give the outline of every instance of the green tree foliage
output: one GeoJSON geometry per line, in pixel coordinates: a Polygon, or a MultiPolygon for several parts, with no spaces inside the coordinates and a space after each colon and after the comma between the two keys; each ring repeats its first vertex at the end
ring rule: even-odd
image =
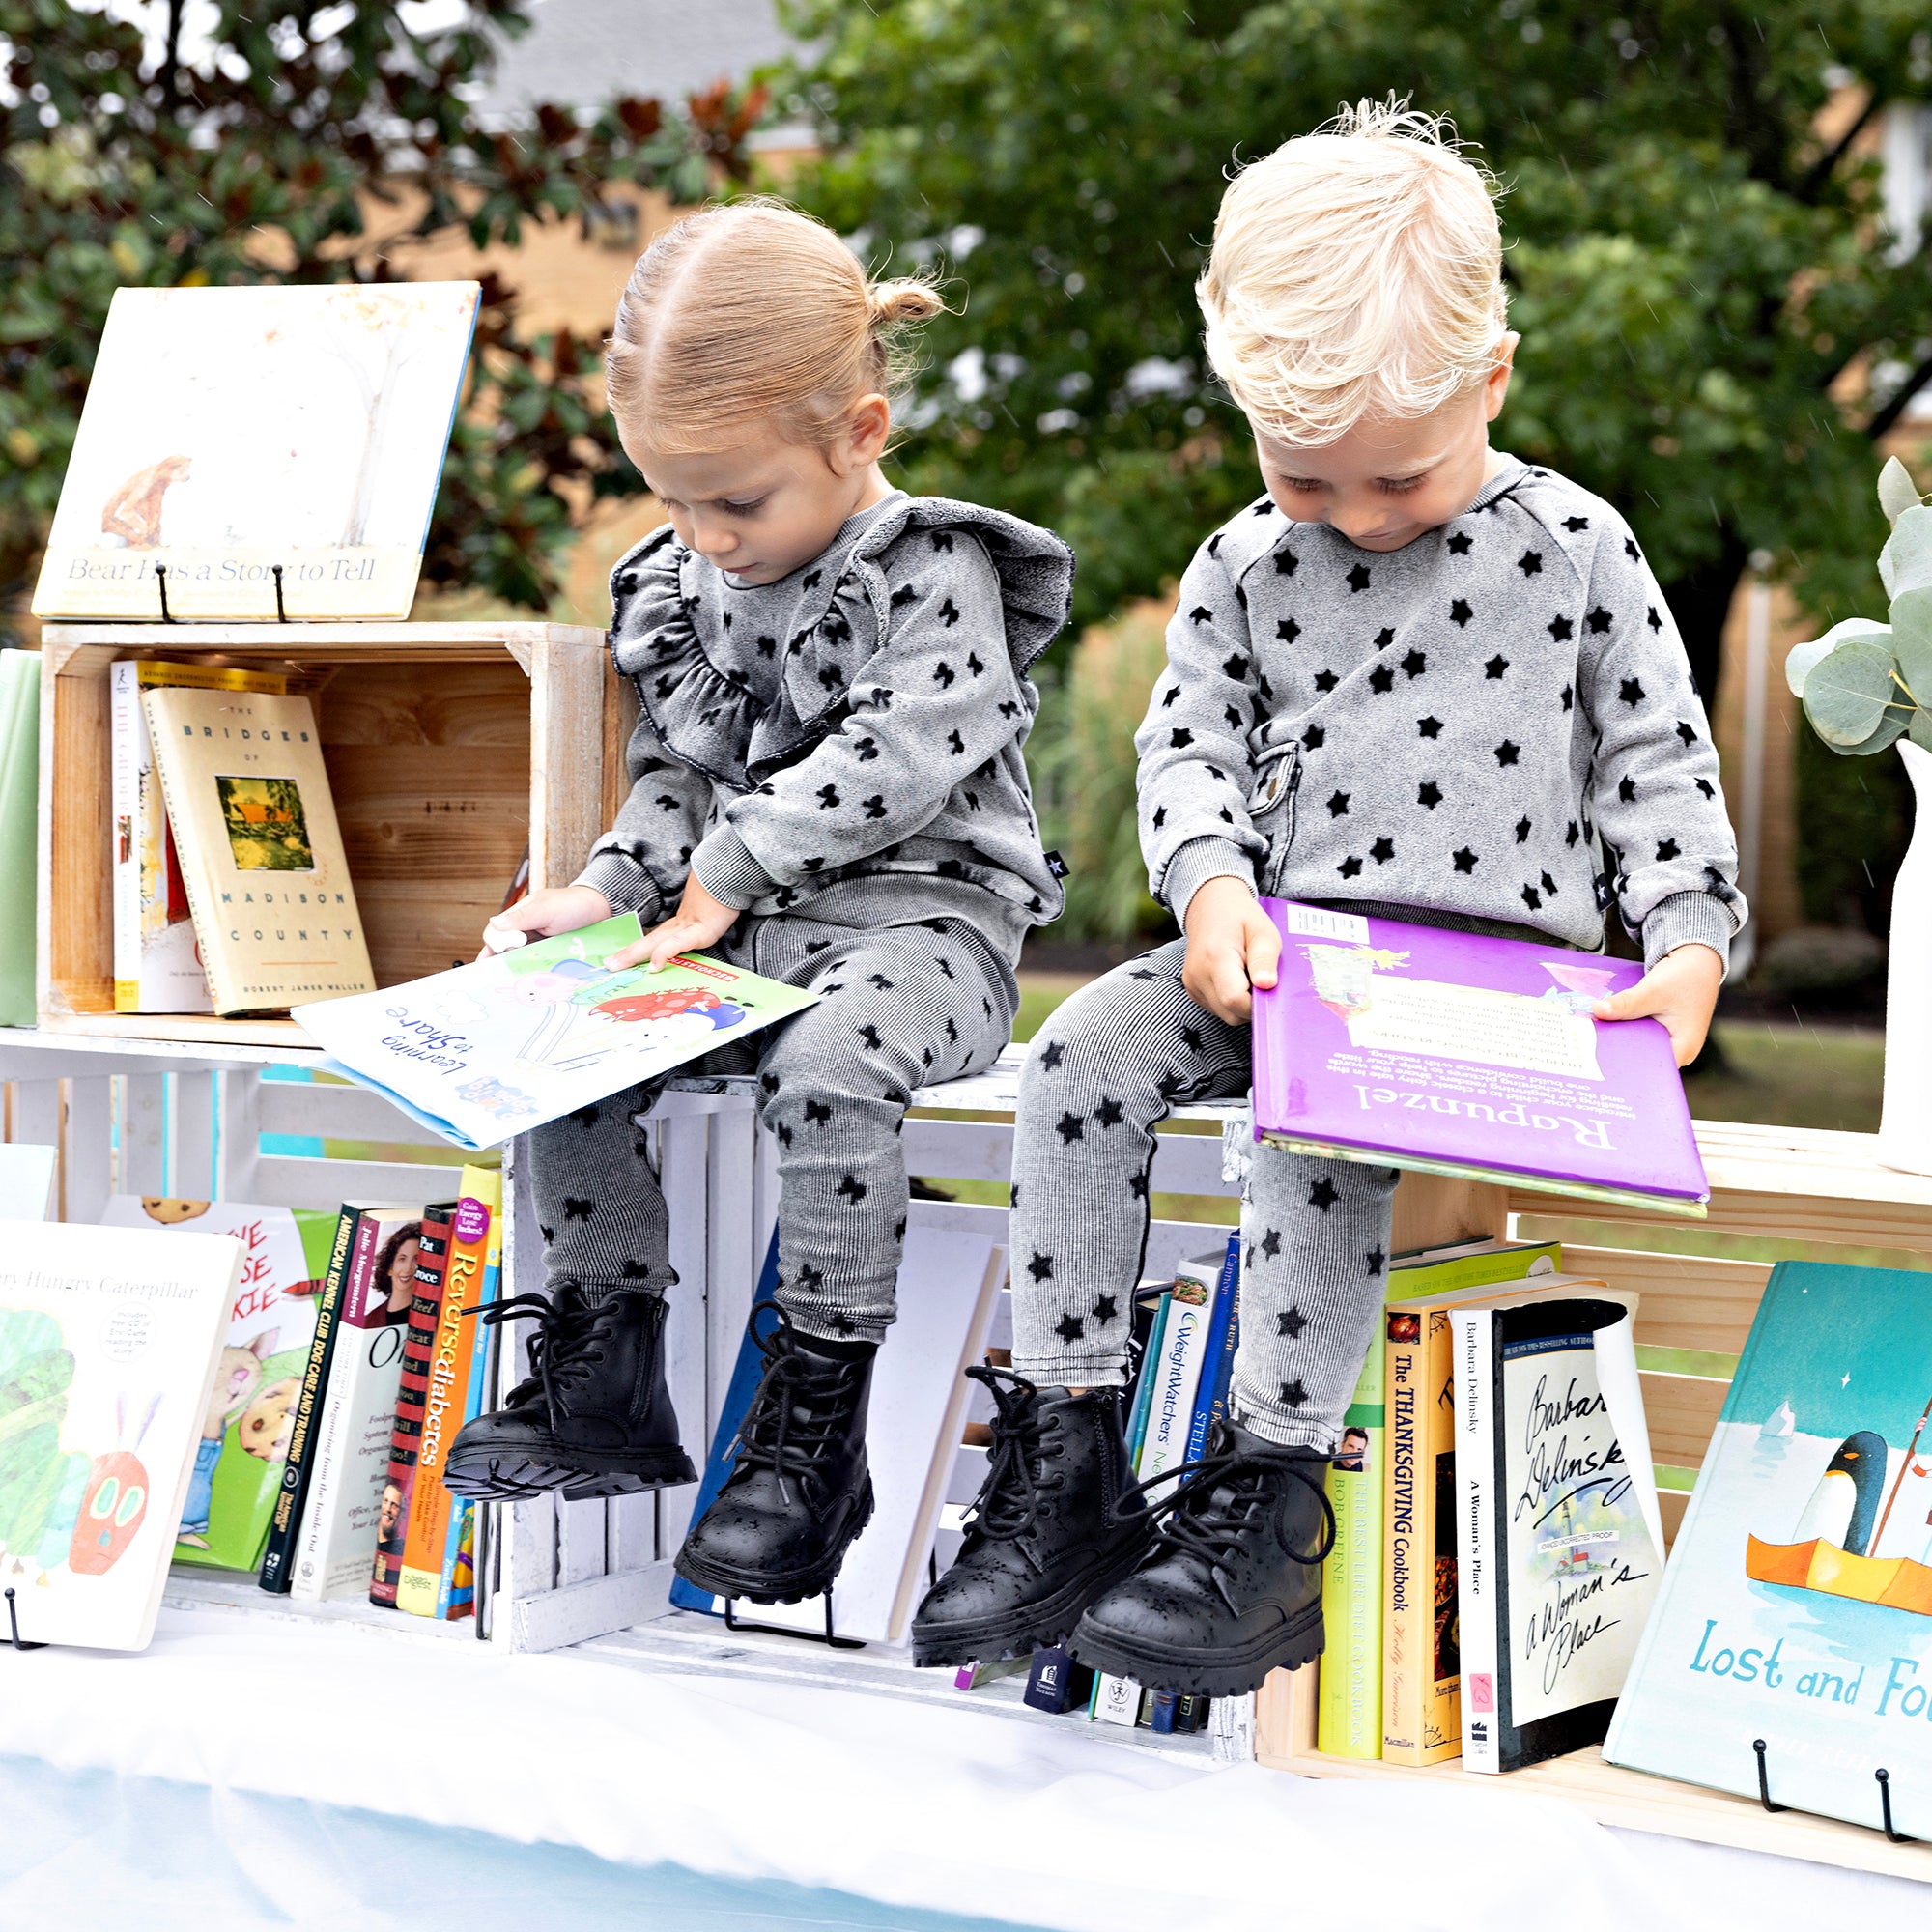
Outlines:
{"type": "Polygon", "coordinates": [[[1876,438],[1932,375],[1929,250],[1882,232],[1876,165],[1859,141],[1883,107],[1932,90],[1932,44],[1922,0],[795,0],[790,22],[817,50],[789,84],[824,130],[826,156],[790,189],[880,258],[952,266],[971,294],[960,313],[937,326],[905,455],[910,480],[1038,517],[1067,534],[1082,555],[1077,615],[1091,621],[1175,576],[1206,529],[1260,488],[1240,422],[1204,370],[1193,294],[1228,169],[1323,121],[1342,101],[1396,92],[1450,115],[1501,180],[1514,322],[1524,334],[1501,440],[1521,455],[1556,465],[1625,508],[1664,582],[1708,693],[1723,611],[1751,553],[1767,552],[1816,610],[1842,616],[1870,589],[1876,438]],[[1853,120],[1826,142],[1819,116],[1849,88],[1853,120]]]}
{"type": "MultiPolygon", "coordinates": [[[[0,0],[0,608],[18,603],[51,518],[108,303],[116,287],[388,279],[412,241],[459,226],[478,244],[516,242],[532,219],[611,220],[613,184],[666,186],[678,199],[701,198],[722,168],[743,175],[742,136],[760,106],[714,90],[668,115],[652,100],[617,100],[589,121],[547,105],[516,133],[481,128],[470,106],[505,39],[526,30],[524,0],[471,0],[464,24],[442,31],[414,31],[406,4],[255,6],[233,0],[195,13],[195,42],[184,42],[185,0],[144,10],[163,24],[151,43],[138,26],[58,0],[0,0]]],[[[595,350],[562,337],[525,342],[512,327],[513,291],[495,279],[487,287],[466,414],[451,441],[426,562],[426,576],[540,608],[552,596],[575,509],[602,492],[636,489],[596,401],[595,350]]]]}

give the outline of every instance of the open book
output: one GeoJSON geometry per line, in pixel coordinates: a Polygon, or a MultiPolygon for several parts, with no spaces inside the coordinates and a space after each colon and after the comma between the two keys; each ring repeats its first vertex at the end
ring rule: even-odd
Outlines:
{"type": "Polygon", "coordinates": [[[1597,1022],[1591,1007],[1642,977],[1636,962],[1403,923],[1269,898],[1262,901],[1284,940],[1278,985],[1254,995],[1254,1115],[1256,1137],[1297,1151],[1702,1216],[1708,1188],[1667,1033],[1658,1021],[1597,1022]]]}
{"type": "Polygon", "coordinates": [[[377,1091],[447,1141],[469,1150],[486,1148],[661,1073],[814,1004],[817,996],[701,955],[680,957],[658,974],[641,965],[614,971],[606,962],[641,934],[637,915],[628,914],[386,990],[297,1007],[292,1015],[327,1050],[328,1069],[377,1091]]]}

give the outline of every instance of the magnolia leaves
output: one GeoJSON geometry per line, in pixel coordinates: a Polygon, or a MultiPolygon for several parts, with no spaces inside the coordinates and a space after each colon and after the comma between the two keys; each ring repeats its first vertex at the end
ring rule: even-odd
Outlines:
{"type": "Polygon", "coordinates": [[[1932,751],[1932,509],[1925,506],[1904,466],[1895,457],[1887,463],[1879,480],[1879,501],[1894,526],[1879,559],[1880,577],[1890,599],[1889,624],[1862,618],[1843,620],[1818,639],[1799,645],[1787,656],[1786,680],[1822,740],[1840,755],[1864,755],[1882,751],[1907,732],[1917,745],[1932,751]]]}

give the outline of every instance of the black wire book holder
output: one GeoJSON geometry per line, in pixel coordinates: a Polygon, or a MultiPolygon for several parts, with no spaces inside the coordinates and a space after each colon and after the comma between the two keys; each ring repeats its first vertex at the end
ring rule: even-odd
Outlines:
{"type": "Polygon", "coordinates": [[[9,1631],[8,1640],[15,1651],[26,1652],[47,1647],[44,1642],[26,1640],[19,1634],[15,1589],[9,1585],[4,1592],[7,1608],[9,1631]]]}
{"type": "MultiPolygon", "coordinates": [[[[1880,1767],[1872,1774],[1879,1788],[1882,1816],[1882,1829],[1889,1841],[1895,1844],[1918,1842],[1913,1838],[1896,1831],[1893,1821],[1890,1793],[1890,1776],[1888,1768],[1880,1767]]],[[[1759,1798],[1764,1809],[1773,1813],[1782,1812],[1790,1807],[1773,1802],[1769,1790],[1766,1740],[1760,1738],[1753,1740],[1752,1748],[1755,1756],[1759,1798]]]]}
{"type": "MultiPolygon", "coordinates": [[[[183,621],[173,615],[169,607],[167,585],[167,564],[158,562],[155,566],[162,623],[173,625],[183,621]]],[[[284,566],[277,564],[270,567],[275,588],[276,620],[281,623],[292,622],[285,609],[284,590],[284,566]]]]}

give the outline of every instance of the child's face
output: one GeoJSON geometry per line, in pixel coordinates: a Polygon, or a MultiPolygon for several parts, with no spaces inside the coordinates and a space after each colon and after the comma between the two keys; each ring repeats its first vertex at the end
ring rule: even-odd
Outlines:
{"type": "Polygon", "coordinates": [[[1326,524],[1363,550],[1391,553],[1461,514],[1481,489],[1491,461],[1487,430],[1501,409],[1508,387],[1516,335],[1506,336],[1489,379],[1424,416],[1402,421],[1366,421],[1331,443],[1316,446],[1289,443],[1257,427],[1257,452],[1265,487],[1282,513],[1298,522],[1326,524]]]}
{"type": "Polygon", "coordinates": [[[829,450],[788,442],[769,431],[738,446],[716,452],[665,454],[628,438],[624,445],[668,514],[680,541],[720,568],[753,584],[771,583],[822,554],[846,519],[886,491],[875,466],[889,437],[890,417],[885,398],[873,394],[855,405],[847,434],[829,450]]]}

